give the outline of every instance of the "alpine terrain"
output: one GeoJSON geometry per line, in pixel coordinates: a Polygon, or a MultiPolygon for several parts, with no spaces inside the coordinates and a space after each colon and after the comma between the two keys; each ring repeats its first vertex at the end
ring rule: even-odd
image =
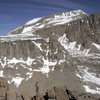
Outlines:
{"type": "MultiPolygon", "coordinates": [[[[80,10],[76,10],[68,12],[58,13],[43,17],[33,19],[23,24],[17,28],[11,31],[5,35],[0,37],[0,77],[4,77],[5,79],[1,78],[1,82],[3,79],[8,87],[7,80],[9,84],[9,88],[13,91],[14,91],[19,95],[23,93],[24,92],[28,92],[25,94],[29,94],[32,98],[36,93],[36,89],[35,85],[37,81],[39,88],[39,92],[41,95],[44,94],[48,90],[48,91],[52,91],[52,95],[56,93],[56,99],[52,100],[100,100],[100,14],[98,13],[94,13],[96,14],[89,15],[84,12],[80,10]],[[65,96],[66,89],[70,90],[71,92],[66,93],[73,97],[72,94],[77,98],[70,99],[67,95],[65,96]],[[62,98],[60,99],[59,98],[62,96],[62,98]],[[54,89],[51,88],[54,87],[54,89]]],[[[16,100],[31,100],[31,99],[22,97],[22,99],[18,99],[18,97],[16,100]]],[[[2,95],[0,91],[0,97],[4,96],[6,94],[2,95]]],[[[7,96],[11,95],[9,91],[7,96]]],[[[9,100],[14,100],[16,99],[6,99],[9,100]]],[[[4,99],[0,99],[1,100],[6,100],[4,99]]],[[[6,90],[7,92],[7,87],[6,90]]],[[[36,99],[39,100],[41,99],[36,99]]],[[[44,99],[47,100],[49,99],[44,99]]]]}

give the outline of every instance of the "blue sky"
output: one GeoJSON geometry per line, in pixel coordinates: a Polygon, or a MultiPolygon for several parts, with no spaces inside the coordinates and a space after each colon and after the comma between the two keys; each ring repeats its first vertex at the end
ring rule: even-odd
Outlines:
{"type": "Polygon", "coordinates": [[[89,14],[94,14],[92,13],[100,12],[100,0],[0,0],[0,35],[2,35],[6,33],[7,33],[14,28],[15,28],[20,25],[27,21],[37,17],[45,16],[53,13],[62,12],[73,10],[80,9],[89,14]]]}

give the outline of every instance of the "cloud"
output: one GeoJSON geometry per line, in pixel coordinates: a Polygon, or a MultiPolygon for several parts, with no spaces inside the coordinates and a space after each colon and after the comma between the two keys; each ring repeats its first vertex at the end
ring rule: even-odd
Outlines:
{"type": "MultiPolygon", "coordinates": [[[[10,9],[12,11],[13,10],[14,12],[14,10],[18,12],[25,12],[30,13],[38,11],[39,13],[39,9],[40,10],[44,12],[51,10],[55,10],[55,12],[56,12],[60,11],[58,12],[71,10],[80,9],[86,11],[93,9],[93,8],[90,7],[86,5],[80,4],[76,2],[74,2],[70,0],[27,0],[24,2],[22,2],[23,1],[25,1],[23,0],[21,2],[17,2],[17,3],[12,2],[10,3],[11,2],[4,3],[0,3],[0,6],[4,6],[3,7],[5,6],[5,8],[9,7],[7,8],[9,9],[3,9],[6,10],[6,11],[10,9]]],[[[2,7],[0,7],[0,11],[3,10],[2,7]]]]}
{"type": "Polygon", "coordinates": [[[35,4],[42,5],[48,7],[48,6],[52,8],[52,7],[64,9],[68,8],[73,9],[89,9],[91,8],[85,5],[76,3],[69,0],[40,0],[42,1],[38,0],[28,0],[34,3],[35,4]]]}
{"type": "MultiPolygon", "coordinates": [[[[0,3],[0,11],[6,12],[10,11],[9,12],[15,11],[14,12],[18,13],[16,12],[25,12],[30,13],[39,11],[40,13],[40,9],[42,11],[43,9],[43,12],[47,10],[54,10],[67,9],[61,6],[54,5],[42,3],[43,2],[34,1],[31,3],[27,2],[29,3],[15,3],[17,4],[13,3],[0,3]]],[[[12,12],[11,16],[13,14],[12,12]]]]}

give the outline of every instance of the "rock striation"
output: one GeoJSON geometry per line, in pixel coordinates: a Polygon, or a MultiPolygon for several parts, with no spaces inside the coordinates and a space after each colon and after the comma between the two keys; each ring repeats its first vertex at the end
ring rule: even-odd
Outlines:
{"type": "MultiPolygon", "coordinates": [[[[40,94],[44,94],[43,95],[39,95],[43,97],[45,92],[47,91],[48,95],[51,94],[50,98],[54,98],[56,94],[57,97],[62,99],[69,98],[66,94],[66,92],[65,88],[60,89],[60,87],[55,88],[55,90],[50,88],[56,86],[60,86],[64,84],[68,86],[66,87],[72,91],[76,91],[76,94],[75,99],[77,95],[78,96],[80,100],[82,99],[87,100],[92,98],[88,98],[93,96],[97,98],[100,94],[100,39],[100,14],[98,13],[91,15],[89,15],[80,10],[74,10],[76,11],[65,12],[51,15],[39,18],[32,19],[32,20],[25,23],[10,32],[4,36],[0,37],[0,77],[6,77],[9,83],[9,87],[14,90],[8,91],[8,93],[7,98],[11,99],[10,96],[13,92],[14,93],[12,98],[15,99],[16,95],[14,91],[17,91],[17,96],[19,100],[24,98],[27,99],[31,99],[29,98],[33,96],[33,92],[35,95],[35,82],[39,81],[40,90],[40,94]],[[64,98],[59,95],[64,95],[64,98]],[[29,94],[31,96],[28,96],[25,94],[29,94]],[[92,94],[92,96],[86,96],[88,95],[92,94]]],[[[1,93],[4,97],[6,92],[3,94],[1,93]]]]}

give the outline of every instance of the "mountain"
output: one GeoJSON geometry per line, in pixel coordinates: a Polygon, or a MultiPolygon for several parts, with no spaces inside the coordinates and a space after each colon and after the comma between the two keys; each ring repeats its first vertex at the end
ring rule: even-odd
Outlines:
{"type": "Polygon", "coordinates": [[[81,100],[90,100],[89,96],[86,97],[85,95],[91,94],[96,98],[100,98],[100,43],[100,14],[98,13],[91,15],[89,15],[84,12],[80,10],[76,10],[74,11],[59,13],[43,17],[33,19],[23,24],[17,28],[11,31],[7,34],[5,36],[1,36],[0,39],[0,75],[1,77],[5,77],[8,81],[10,85],[10,87],[19,93],[26,91],[32,96],[35,94],[35,83],[38,82],[39,84],[40,89],[40,93],[44,93],[46,90],[59,85],[67,85],[67,88],[74,92],[78,97],[79,95],[81,100]]]}

